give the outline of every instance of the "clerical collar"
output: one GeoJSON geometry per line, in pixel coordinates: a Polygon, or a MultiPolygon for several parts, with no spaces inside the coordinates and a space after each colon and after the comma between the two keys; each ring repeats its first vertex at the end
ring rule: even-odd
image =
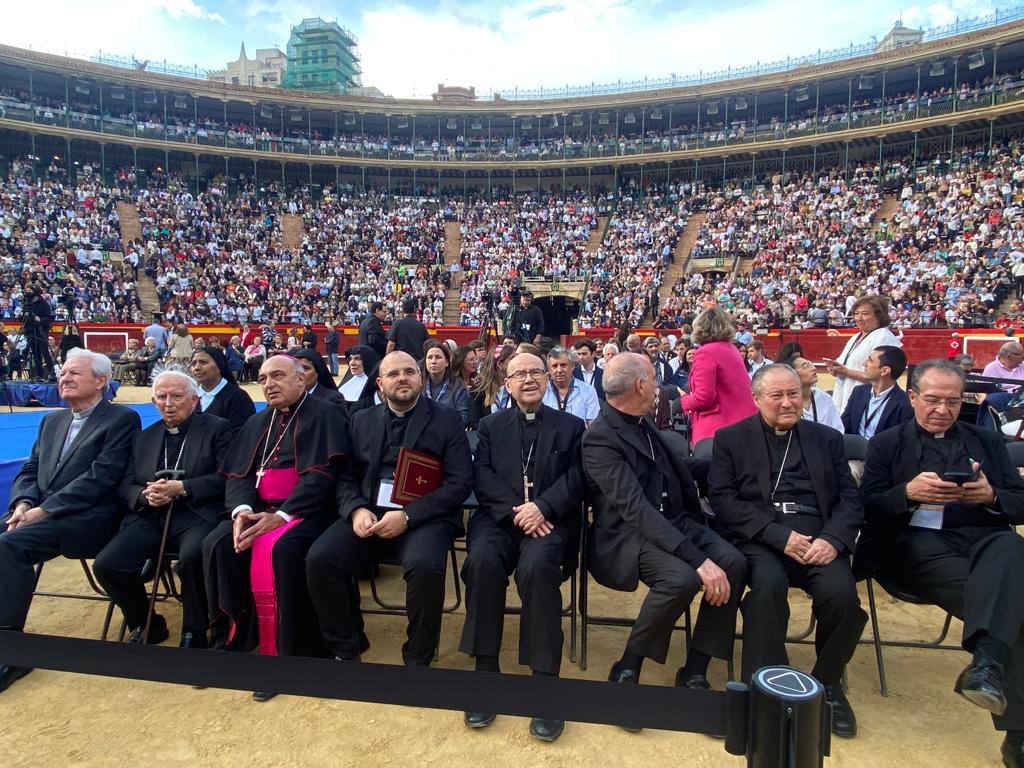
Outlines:
{"type": "Polygon", "coordinates": [[[175,427],[167,427],[165,424],[165,429],[168,434],[173,435],[183,434],[187,431],[194,414],[194,413],[188,416],[185,420],[175,427]]]}
{"type": "Polygon", "coordinates": [[[88,419],[102,400],[101,398],[91,406],[81,411],[76,412],[72,409],[72,419],[78,421],[88,419]]]}
{"type": "Polygon", "coordinates": [[[915,423],[915,426],[919,435],[923,438],[937,439],[943,439],[951,437],[956,433],[956,424],[951,425],[949,429],[943,433],[933,433],[926,430],[919,424],[915,423]]]}
{"type": "Polygon", "coordinates": [[[411,407],[404,411],[397,411],[392,408],[390,401],[386,401],[390,412],[394,416],[398,418],[405,418],[415,410],[419,403],[419,398],[418,395],[416,400],[411,407]]]}
{"type": "Polygon", "coordinates": [[[540,420],[541,416],[542,408],[538,408],[536,411],[530,412],[523,411],[521,408],[519,411],[519,417],[521,421],[531,422],[540,420]]]}
{"type": "Polygon", "coordinates": [[[626,413],[618,409],[613,406],[609,406],[620,416],[625,423],[638,426],[643,423],[644,415],[638,416],[626,413]]]}
{"type": "Polygon", "coordinates": [[[776,437],[783,437],[787,436],[792,428],[785,430],[780,430],[768,424],[762,416],[761,420],[762,426],[766,434],[773,435],[776,437]]]}

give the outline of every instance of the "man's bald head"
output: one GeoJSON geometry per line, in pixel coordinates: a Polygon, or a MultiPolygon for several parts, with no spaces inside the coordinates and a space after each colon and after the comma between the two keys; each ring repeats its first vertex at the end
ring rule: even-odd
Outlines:
{"type": "Polygon", "coordinates": [[[606,365],[602,381],[607,401],[620,411],[639,416],[647,414],[654,406],[657,396],[657,387],[654,369],[650,360],[646,355],[630,352],[624,352],[614,356],[606,365]]]}
{"type": "Polygon", "coordinates": [[[642,351],[642,342],[640,336],[634,333],[630,333],[626,338],[625,345],[627,351],[638,353],[642,351]]]}
{"type": "Polygon", "coordinates": [[[1018,341],[1010,341],[1001,345],[998,353],[998,357],[1007,368],[1014,368],[1024,362],[1024,347],[1018,341]]]}
{"type": "Polygon", "coordinates": [[[386,355],[380,363],[377,382],[383,396],[395,411],[404,411],[413,406],[418,398],[422,385],[420,370],[415,360],[405,352],[396,351],[386,355]]]}
{"type": "Polygon", "coordinates": [[[303,368],[299,361],[287,355],[274,355],[265,361],[260,368],[258,379],[269,407],[279,409],[287,408],[299,401],[306,389],[303,368]]]}

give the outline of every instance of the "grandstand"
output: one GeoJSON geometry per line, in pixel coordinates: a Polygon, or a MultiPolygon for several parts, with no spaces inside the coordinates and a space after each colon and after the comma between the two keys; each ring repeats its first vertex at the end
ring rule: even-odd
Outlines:
{"type": "Polygon", "coordinates": [[[722,302],[760,324],[842,324],[849,279],[895,290],[904,324],[993,325],[1011,304],[1010,277],[1018,252],[1016,143],[1024,128],[1024,21],[985,19],[893,50],[865,51],[694,84],[544,99],[478,100],[463,104],[283,91],[187,79],[0,46],[0,173],[5,179],[5,228],[48,230],[35,249],[7,248],[0,313],[9,318],[17,313],[17,289],[28,277],[77,292],[82,320],[136,320],[157,307],[188,323],[356,321],[370,301],[383,300],[392,313],[401,294],[417,295],[424,320],[434,325],[482,323],[481,296],[492,292],[500,305],[528,283],[555,330],[650,323],[677,325],[710,300],[722,302]],[[82,237],[32,219],[32,201],[63,196],[68,212],[89,200],[89,244],[115,258],[67,265],[63,254],[82,237]],[[902,267],[905,256],[928,252],[931,289],[902,267]],[[980,185],[988,196],[961,210],[965,192],[980,185]],[[286,284],[268,285],[268,268],[294,277],[286,284]],[[941,270],[963,272],[945,283],[937,278],[941,270]],[[126,274],[123,257],[144,267],[126,274]],[[976,174],[999,178],[996,191],[976,174]]]}

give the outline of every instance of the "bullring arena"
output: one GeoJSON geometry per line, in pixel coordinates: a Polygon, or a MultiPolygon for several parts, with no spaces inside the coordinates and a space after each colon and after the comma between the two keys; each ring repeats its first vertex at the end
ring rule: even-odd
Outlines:
{"type": "MultiPolygon", "coordinates": [[[[911,363],[966,354],[979,374],[1006,341],[1024,336],[1024,9],[1012,9],[886,47],[878,45],[691,82],[486,99],[442,89],[433,101],[270,87],[150,71],[0,45],[0,308],[10,365],[30,286],[52,305],[54,347],[75,332],[79,345],[118,359],[157,313],[204,343],[226,343],[246,325],[272,325],[283,345],[308,322],[317,351],[345,359],[371,306],[380,301],[387,328],[401,317],[401,300],[412,298],[431,338],[500,343],[521,293],[531,290],[552,342],[609,341],[621,328],[676,344],[699,311],[721,305],[771,358],[786,341],[798,341],[819,370],[818,388],[832,390],[827,364],[856,331],[848,311],[857,295],[878,292],[891,302],[892,324],[911,363]],[[333,351],[325,345],[332,328],[340,335],[333,351]]],[[[143,762],[173,766],[586,765],[603,758],[617,765],[740,765],[709,735],[571,722],[554,745],[530,738],[526,718],[503,716],[481,732],[465,728],[461,712],[290,696],[256,704],[249,693],[37,669],[0,696],[0,754],[10,766],[105,766],[143,762]]],[[[848,693],[860,726],[856,739],[832,739],[828,764],[840,766],[996,766],[1000,740],[986,713],[951,692],[970,655],[958,649],[883,647],[889,695],[883,697],[870,622],[847,669],[848,693]]],[[[39,595],[32,603],[25,632],[98,639],[108,603],[39,595]]],[[[626,642],[626,627],[590,626],[585,671],[566,616],[561,677],[603,682],[626,642]]],[[[899,601],[875,587],[880,639],[925,642],[937,637],[947,615],[938,608],[899,601]]],[[[366,663],[399,664],[405,633],[404,617],[368,615],[366,663]]],[[[647,590],[615,593],[589,580],[589,614],[635,617],[647,590]]],[[[458,650],[465,605],[444,615],[436,667],[471,671],[473,660],[458,650]]],[[[80,593],[89,589],[78,561],[59,556],[44,567],[37,591],[80,593]]],[[[13,473],[28,454],[32,437],[0,411],[0,463],[13,473]]],[[[675,632],[667,664],[645,663],[642,683],[670,687],[685,656],[684,632],[675,632]]],[[[517,661],[518,616],[506,616],[502,672],[529,674],[517,661]]],[[[118,404],[150,403],[150,388],[124,379],[115,397],[118,404]]],[[[383,596],[403,599],[401,571],[385,564],[377,582],[383,596]]],[[[809,625],[810,600],[793,588],[791,634],[809,625]]],[[[181,624],[181,607],[172,598],[159,604],[175,646],[181,624]]],[[[806,671],[814,665],[814,645],[790,643],[790,663],[806,671]]],[[[32,371],[26,358],[6,386],[27,392],[32,371]]],[[[725,689],[727,666],[715,659],[708,674],[714,690],[725,689]]],[[[945,644],[958,646],[962,622],[953,619],[945,644]]],[[[241,385],[258,404],[266,398],[252,380],[241,385]]],[[[117,641],[120,612],[114,611],[109,641],[117,641]]]]}

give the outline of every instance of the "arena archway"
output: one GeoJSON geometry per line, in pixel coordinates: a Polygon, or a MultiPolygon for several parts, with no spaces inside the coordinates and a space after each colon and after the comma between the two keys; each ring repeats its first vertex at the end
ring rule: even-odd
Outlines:
{"type": "Polygon", "coordinates": [[[580,305],[579,299],[575,297],[560,295],[536,297],[534,302],[541,310],[544,316],[545,336],[557,338],[563,335],[569,335],[572,331],[572,320],[578,316],[580,305]]]}

